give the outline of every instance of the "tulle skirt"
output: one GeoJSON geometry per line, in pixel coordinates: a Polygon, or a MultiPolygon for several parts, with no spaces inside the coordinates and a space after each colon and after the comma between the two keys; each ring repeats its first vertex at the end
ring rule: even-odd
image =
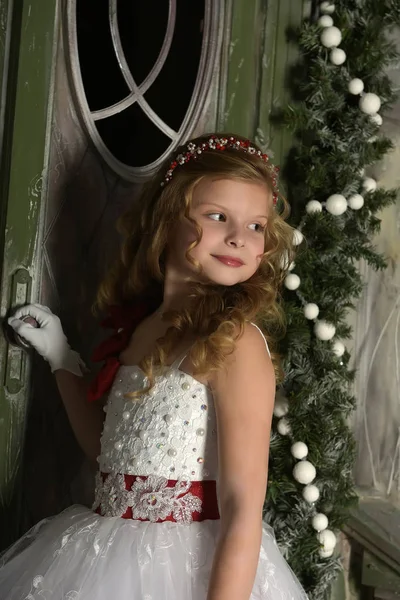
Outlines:
{"type": "MultiPolygon", "coordinates": [[[[103,517],[80,505],[74,505],[58,515],[40,522],[0,556],[0,600],[206,600],[212,562],[220,524],[219,520],[207,520],[186,525],[172,522],[155,523],[111,517],[103,517]]],[[[258,568],[250,600],[306,600],[306,595],[278,549],[272,530],[264,524],[258,568]]]]}

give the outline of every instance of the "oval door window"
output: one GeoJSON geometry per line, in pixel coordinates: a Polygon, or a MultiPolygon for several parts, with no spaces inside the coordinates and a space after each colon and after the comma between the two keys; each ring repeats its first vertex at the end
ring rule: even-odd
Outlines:
{"type": "Polygon", "coordinates": [[[147,0],[143,1],[109,0],[70,0],[68,6],[68,34],[72,79],[82,115],[91,138],[106,161],[120,175],[132,181],[152,173],[171,150],[190,135],[203,109],[215,63],[220,10],[212,0],[147,0]]]}

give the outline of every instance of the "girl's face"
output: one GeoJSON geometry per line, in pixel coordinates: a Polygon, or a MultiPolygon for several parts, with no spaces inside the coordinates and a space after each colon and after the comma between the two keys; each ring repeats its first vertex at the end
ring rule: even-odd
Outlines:
{"type": "MultiPolygon", "coordinates": [[[[230,286],[248,280],[256,271],[261,261],[265,248],[265,239],[264,234],[272,204],[272,195],[265,185],[237,180],[225,179],[213,180],[205,177],[194,189],[189,215],[200,225],[203,233],[200,242],[190,252],[190,256],[202,267],[202,275],[217,284],[230,286]]],[[[190,221],[185,218],[172,230],[166,265],[168,271],[180,276],[200,279],[195,267],[186,259],[185,254],[189,245],[197,239],[196,230],[190,221]]]]}

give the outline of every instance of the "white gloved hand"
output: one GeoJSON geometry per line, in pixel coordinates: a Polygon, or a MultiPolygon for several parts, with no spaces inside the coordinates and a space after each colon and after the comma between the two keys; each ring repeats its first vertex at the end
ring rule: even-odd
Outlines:
{"type": "Polygon", "coordinates": [[[32,304],[21,307],[8,321],[13,330],[25,340],[49,363],[52,372],[61,369],[68,371],[78,376],[82,376],[85,366],[78,353],[72,350],[63,331],[59,317],[53,314],[48,307],[37,304],[32,304]],[[38,323],[40,327],[36,328],[20,319],[27,316],[32,316],[38,323]]]}

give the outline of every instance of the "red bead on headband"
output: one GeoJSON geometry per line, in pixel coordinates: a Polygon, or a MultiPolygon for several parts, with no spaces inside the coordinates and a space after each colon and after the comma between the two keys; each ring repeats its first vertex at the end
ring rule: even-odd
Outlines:
{"type": "Polygon", "coordinates": [[[192,159],[195,159],[205,151],[214,150],[223,151],[227,149],[232,149],[245,152],[256,155],[264,162],[268,164],[272,179],[273,191],[273,204],[276,205],[279,193],[277,181],[277,175],[279,168],[270,163],[268,155],[262,152],[253,146],[249,140],[240,140],[234,137],[227,138],[223,137],[219,138],[215,136],[210,136],[209,140],[198,145],[191,142],[187,143],[187,151],[179,154],[170,164],[167,172],[161,186],[163,186],[171,180],[175,168],[179,165],[183,165],[192,159]]]}

